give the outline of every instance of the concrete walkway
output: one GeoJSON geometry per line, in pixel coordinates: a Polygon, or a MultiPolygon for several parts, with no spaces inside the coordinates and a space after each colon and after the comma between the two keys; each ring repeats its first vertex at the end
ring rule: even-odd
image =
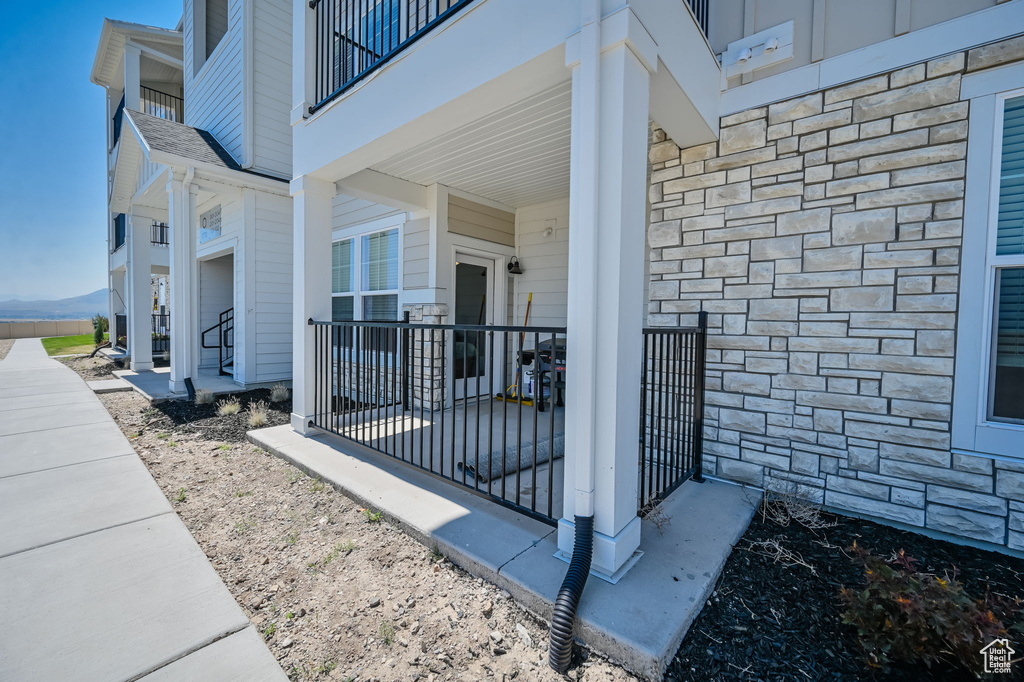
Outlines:
{"type": "Polygon", "coordinates": [[[74,371],[47,357],[39,339],[20,339],[0,365],[0,609],[9,623],[0,639],[0,680],[147,680],[287,680],[285,675],[100,401],[74,371]]]}
{"type": "MultiPolygon", "coordinates": [[[[248,432],[249,440],[330,483],[352,498],[381,511],[426,546],[436,546],[462,568],[509,591],[517,602],[547,621],[568,565],[557,557],[556,529],[355,443],[327,435],[305,439],[286,425],[248,432]]],[[[687,631],[708,598],[734,546],[749,525],[761,493],[721,482],[686,482],[666,500],[661,508],[670,522],[659,530],[651,520],[644,520],[640,548],[644,555],[615,586],[591,575],[580,604],[576,634],[581,641],[648,680],[660,680],[687,631]]]]}

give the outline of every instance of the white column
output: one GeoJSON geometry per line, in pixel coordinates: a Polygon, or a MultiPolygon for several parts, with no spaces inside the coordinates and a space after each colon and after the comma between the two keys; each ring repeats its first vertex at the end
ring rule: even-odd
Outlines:
{"type": "Polygon", "coordinates": [[[193,323],[194,317],[192,309],[195,280],[195,234],[194,230],[195,200],[188,176],[184,179],[174,176],[167,184],[169,203],[170,280],[171,290],[170,321],[171,351],[169,387],[172,393],[186,393],[185,379],[194,377],[197,364],[195,337],[198,333],[193,323]]]}
{"type": "Polygon", "coordinates": [[[294,430],[304,434],[309,431],[309,422],[313,415],[314,379],[314,353],[313,330],[307,324],[307,320],[330,320],[332,315],[331,296],[331,280],[332,204],[336,189],[333,183],[306,176],[300,176],[291,182],[294,222],[293,275],[293,410],[291,420],[294,430]]]}
{"type": "Polygon", "coordinates": [[[572,141],[567,354],[572,365],[572,378],[567,387],[566,426],[567,454],[565,469],[563,518],[559,523],[559,549],[572,552],[575,515],[595,515],[594,570],[613,575],[629,560],[640,543],[640,521],[637,516],[638,438],[646,210],[646,176],[650,74],[625,41],[598,50],[596,23],[581,35],[581,61],[573,65],[572,141]]]}
{"type": "Polygon", "coordinates": [[[125,109],[141,110],[141,50],[130,42],[125,45],[124,80],[125,109]]]}
{"type": "Polygon", "coordinates": [[[130,369],[138,371],[153,369],[151,325],[152,305],[151,282],[151,247],[150,232],[151,220],[137,215],[128,215],[128,263],[126,283],[128,291],[128,344],[131,355],[130,369]]]}

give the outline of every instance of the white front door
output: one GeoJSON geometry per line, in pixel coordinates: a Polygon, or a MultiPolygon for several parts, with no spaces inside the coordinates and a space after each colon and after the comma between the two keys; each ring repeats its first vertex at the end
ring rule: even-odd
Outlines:
{"type": "MultiPolygon", "coordinates": [[[[494,293],[494,261],[476,256],[456,253],[454,284],[454,325],[493,325],[494,293]]],[[[456,399],[485,395],[490,392],[489,361],[488,345],[490,341],[486,331],[457,330],[453,334],[452,348],[449,354],[456,399]]]]}

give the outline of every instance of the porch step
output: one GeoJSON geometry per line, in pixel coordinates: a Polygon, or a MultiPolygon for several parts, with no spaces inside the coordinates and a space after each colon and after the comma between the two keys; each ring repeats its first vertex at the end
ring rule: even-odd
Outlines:
{"type": "Polygon", "coordinates": [[[133,391],[132,385],[125,381],[119,378],[114,379],[87,381],[87,386],[97,394],[133,391]]]}
{"type": "MultiPolygon", "coordinates": [[[[313,475],[319,476],[356,501],[384,512],[409,534],[427,546],[436,546],[451,560],[469,572],[507,590],[524,608],[548,622],[567,565],[556,557],[557,541],[555,529],[354,443],[326,434],[306,438],[286,425],[248,432],[247,439],[313,475]]],[[[648,680],[660,679],[688,629],[710,595],[733,546],[746,530],[761,496],[758,491],[712,480],[699,484],[689,480],[662,504],[670,523],[660,531],[651,521],[643,521],[640,561],[614,585],[598,579],[588,581],[580,606],[577,637],[585,644],[648,680]]]]}

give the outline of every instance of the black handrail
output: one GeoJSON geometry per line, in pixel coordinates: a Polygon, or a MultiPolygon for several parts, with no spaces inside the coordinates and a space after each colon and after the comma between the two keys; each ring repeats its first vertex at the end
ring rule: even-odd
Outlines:
{"type": "Polygon", "coordinates": [[[140,86],[140,110],[144,113],[157,117],[180,123],[184,123],[184,102],[182,98],[145,86],[140,86]]]}
{"type": "Polygon", "coordinates": [[[169,245],[169,226],[164,223],[153,222],[151,228],[151,243],[157,245],[169,245]]]}
{"type": "Polygon", "coordinates": [[[218,349],[218,364],[219,374],[231,377],[232,373],[226,370],[233,364],[233,332],[234,316],[233,307],[219,313],[219,319],[218,323],[201,332],[201,347],[205,349],[218,349]],[[214,345],[209,345],[206,340],[206,335],[214,331],[218,331],[218,342],[214,345]]]}
{"type": "Polygon", "coordinates": [[[314,344],[312,425],[397,459],[551,525],[560,514],[554,494],[562,486],[557,461],[564,453],[564,413],[558,400],[544,400],[545,391],[554,399],[566,380],[564,356],[552,363],[549,348],[562,349],[566,328],[360,321],[311,322],[314,344]]]}
{"type": "Polygon", "coordinates": [[[162,353],[170,351],[170,314],[152,314],[151,330],[152,342],[152,353],[162,353]]]}
{"type": "Polygon", "coordinates": [[[314,12],[315,104],[308,110],[313,113],[337,97],[371,72],[379,68],[474,0],[310,0],[308,4],[314,12]]]}
{"type": "Polygon", "coordinates": [[[699,312],[697,327],[643,328],[642,370],[640,391],[639,460],[639,513],[644,514],[690,478],[702,482],[704,385],[707,326],[707,312],[699,312]]]}

